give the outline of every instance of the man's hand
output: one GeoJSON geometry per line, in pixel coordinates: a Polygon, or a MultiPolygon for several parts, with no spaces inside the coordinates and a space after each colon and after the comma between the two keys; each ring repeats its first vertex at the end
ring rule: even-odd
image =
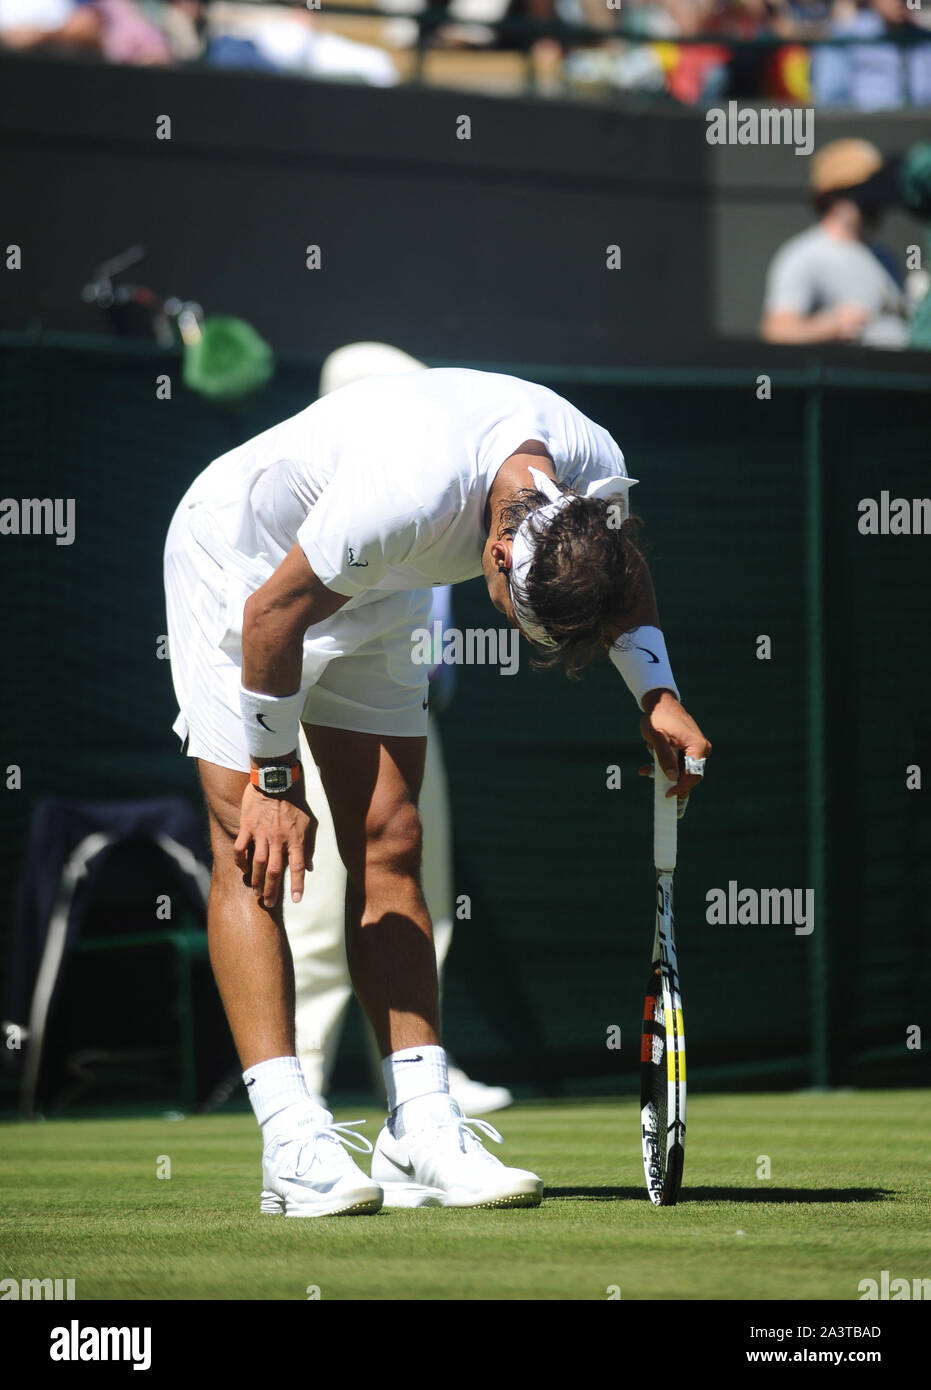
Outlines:
{"type": "Polygon", "coordinates": [[[834,338],[840,341],[849,342],[855,342],[859,340],[863,330],[872,315],[862,305],[850,303],[837,306],[831,311],[831,317],[830,321],[834,338]]]}
{"type": "MultiPolygon", "coordinates": [[[[670,691],[649,692],[644,701],[646,712],[640,722],[641,733],[648,746],[654,750],[661,766],[671,782],[667,797],[675,795],[681,800],[686,799],[693,788],[702,780],[700,776],[683,772],[684,754],[699,759],[709,756],[712,747],[695,722],[670,691]]],[[[640,775],[647,776],[653,772],[652,767],[644,766],[639,769],[640,775]]]]}
{"type": "Polygon", "coordinates": [[[242,802],[240,829],[234,848],[235,865],[243,872],[246,885],[251,887],[262,907],[271,908],[278,902],[285,866],[290,865],[292,901],[297,902],[302,898],[305,870],[312,870],[312,859],[318,823],[307,805],[302,788],[296,787],[285,796],[273,797],[262,792],[250,782],[245,789],[242,802]]]}

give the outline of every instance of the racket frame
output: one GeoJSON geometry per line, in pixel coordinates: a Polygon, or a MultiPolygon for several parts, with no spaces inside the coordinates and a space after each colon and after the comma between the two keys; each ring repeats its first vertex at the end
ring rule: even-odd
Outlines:
{"type": "Polygon", "coordinates": [[[674,1206],[681,1190],[686,1126],[686,1089],[684,1032],[674,928],[673,880],[676,862],[677,800],[666,796],[670,784],[654,755],[654,864],[656,876],[656,912],[652,960],[645,999],[641,1051],[641,1140],[645,1179],[650,1200],[656,1206],[674,1206]],[[653,1091],[658,1038],[662,1043],[661,1063],[666,1069],[666,1135],[659,1134],[653,1091]],[[662,1020],[656,1018],[657,1004],[662,1008],[662,1020]],[[652,1018],[647,1017],[653,999],[652,1018]]]}

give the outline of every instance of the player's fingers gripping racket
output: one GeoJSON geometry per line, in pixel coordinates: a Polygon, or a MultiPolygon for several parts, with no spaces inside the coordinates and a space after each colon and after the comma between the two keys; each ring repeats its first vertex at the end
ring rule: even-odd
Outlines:
{"type": "Polygon", "coordinates": [[[685,1046],[674,934],[673,901],[673,877],[676,864],[678,799],[665,797],[671,785],[654,755],[654,861],[656,876],[656,917],[652,961],[644,1006],[641,1047],[641,1128],[644,1169],[649,1199],[656,1205],[675,1205],[680,1189],[684,1159],[686,1105],[685,1046]]]}

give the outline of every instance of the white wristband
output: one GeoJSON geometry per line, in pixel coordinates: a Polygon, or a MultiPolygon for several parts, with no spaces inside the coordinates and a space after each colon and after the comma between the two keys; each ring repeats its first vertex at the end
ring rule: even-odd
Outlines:
{"type": "Polygon", "coordinates": [[[247,747],[251,757],[274,758],[293,752],[298,746],[298,726],[305,698],[305,692],[298,691],[291,695],[280,697],[254,692],[241,686],[240,693],[241,712],[247,747]]]}
{"type": "Polygon", "coordinates": [[[654,626],[643,626],[623,634],[611,648],[609,654],[611,662],[617,669],[641,708],[644,695],[655,689],[670,689],[679,700],[679,692],[673,677],[662,632],[654,626]]]}

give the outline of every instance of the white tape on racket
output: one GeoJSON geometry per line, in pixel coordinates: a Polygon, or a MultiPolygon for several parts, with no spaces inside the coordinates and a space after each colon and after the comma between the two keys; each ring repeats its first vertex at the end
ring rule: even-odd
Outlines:
{"type": "Polygon", "coordinates": [[[676,868],[677,840],[678,801],[676,797],[667,797],[666,793],[672,788],[673,784],[667,777],[654,752],[654,771],[653,775],[654,791],[654,865],[657,871],[672,872],[676,868]]]}

